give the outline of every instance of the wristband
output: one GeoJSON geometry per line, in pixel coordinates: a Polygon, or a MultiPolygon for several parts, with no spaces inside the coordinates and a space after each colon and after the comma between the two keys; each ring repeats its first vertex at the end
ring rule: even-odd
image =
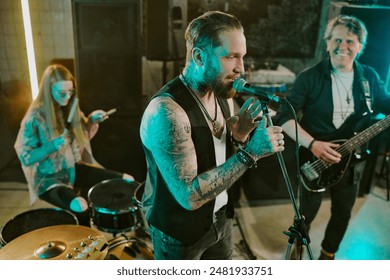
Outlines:
{"type": "Polygon", "coordinates": [[[248,167],[252,169],[257,168],[257,164],[255,159],[245,150],[241,147],[239,147],[239,148],[236,154],[237,154],[237,158],[239,162],[244,164],[248,166],[248,167]]]}
{"type": "Polygon", "coordinates": [[[313,144],[313,143],[317,140],[313,139],[310,143],[308,147],[308,149],[310,152],[313,144]]]}
{"type": "Polygon", "coordinates": [[[250,140],[250,136],[248,136],[246,140],[243,142],[236,140],[231,134],[231,141],[234,146],[237,147],[245,146],[249,141],[250,140]]]}

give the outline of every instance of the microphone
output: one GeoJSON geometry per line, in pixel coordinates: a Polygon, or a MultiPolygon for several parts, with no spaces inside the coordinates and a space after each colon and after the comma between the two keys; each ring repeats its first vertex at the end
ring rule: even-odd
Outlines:
{"type": "Polygon", "coordinates": [[[253,86],[245,81],[244,79],[240,78],[234,80],[233,85],[233,89],[237,92],[242,94],[246,94],[256,96],[258,99],[263,100],[268,102],[272,101],[278,103],[286,103],[286,100],[275,95],[265,90],[258,87],[253,86]]]}

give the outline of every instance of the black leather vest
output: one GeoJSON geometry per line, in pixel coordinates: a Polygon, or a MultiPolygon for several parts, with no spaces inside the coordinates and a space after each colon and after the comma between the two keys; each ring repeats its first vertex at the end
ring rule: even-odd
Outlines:
{"type": "MultiPolygon", "coordinates": [[[[148,221],[152,225],[167,234],[187,245],[193,244],[201,238],[210,228],[212,224],[215,200],[210,201],[198,209],[190,211],[183,208],[173,197],[169,191],[161,174],[164,170],[159,170],[155,162],[154,155],[144,146],[147,161],[150,183],[154,186],[155,194],[154,203],[148,221]]],[[[156,93],[153,98],[159,95],[167,95],[174,99],[186,112],[190,120],[192,132],[192,139],[194,143],[196,152],[198,170],[198,174],[215,167],[216,165],[214,146],[212,135],[206,120],[201,110],[178,76],[156,93]]],[[[225,119],[230,116],[229,106],[226,100],[218,99],[220,105],[225,119]]],[[[232,218],[234,214],[233,200],[228,190],[228,203],[226,212],[228,217],[232,218]]],[[[233,151],[229,135],[231,131],[227,131],[226,144],[226,152],[227,158],[231,156],[233,151]]]]}

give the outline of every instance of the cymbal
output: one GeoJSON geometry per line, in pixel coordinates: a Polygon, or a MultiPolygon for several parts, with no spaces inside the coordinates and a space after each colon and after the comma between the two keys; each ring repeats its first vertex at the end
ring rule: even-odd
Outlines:
{"type": "Polygon", "coordinates": [[[77,225],[56,225],[35,230],[18,237],[5,245],[0,251],[0,260],[93,260],[104,259],[108,250],[107,238],[100,231],[88,227],[77,225]]]}

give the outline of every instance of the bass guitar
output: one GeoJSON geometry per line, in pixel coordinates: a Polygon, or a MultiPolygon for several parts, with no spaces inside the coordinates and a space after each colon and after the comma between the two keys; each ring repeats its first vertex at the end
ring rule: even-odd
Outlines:
{"type": "Polygon", "coordinates": [[[342,157],[341,162],[333,164],[327,163],[315,158],[309,150],[305,148],[301,155],[301,159],[308,159],[301,167],[301,182],[307,190],[314,192],[321,192],[326,190],[326,188],[336,185],[342,178],[351,161],[352,156],[357,148],[368,142],[371,139],[386,129],[390,126],[390,114],[388,116],[372,125],[348,140],[335,140],[330,141],[341,145],[335,150],[340,153],[342,157]]]}

